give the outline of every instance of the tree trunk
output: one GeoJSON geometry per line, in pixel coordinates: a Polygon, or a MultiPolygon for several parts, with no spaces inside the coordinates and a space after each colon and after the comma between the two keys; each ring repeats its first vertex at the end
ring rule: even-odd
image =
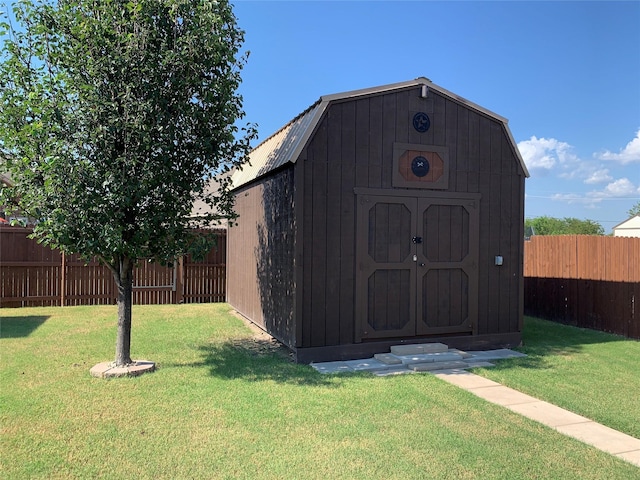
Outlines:
{"type": "Polygon", "coordinates": [[[115,362],[115,366],[122,366],[133,363],[130,356],[131,332],[132,304],[133,276],[133,260],[123,256],[119,261],[117,268],[114,272],[114,275],[118,290],[117,302],[118,310],[118,323],[115,362]]]}

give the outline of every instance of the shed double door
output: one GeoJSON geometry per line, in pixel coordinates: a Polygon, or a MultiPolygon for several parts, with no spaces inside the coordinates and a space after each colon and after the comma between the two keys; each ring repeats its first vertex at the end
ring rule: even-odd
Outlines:
{"type": "Polygon", "coordinates": [[[399,196],[357,195],[357,265],[356,284],[357,340],[467,333],[473,332],[476,324],[478,292],[478,266],[479,196],[469,194],[464,198],[439,195],[419,198],[399,196]]]}

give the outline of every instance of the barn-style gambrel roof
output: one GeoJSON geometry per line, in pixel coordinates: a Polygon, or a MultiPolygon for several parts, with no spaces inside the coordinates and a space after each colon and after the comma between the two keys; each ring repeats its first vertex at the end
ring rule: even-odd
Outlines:
{"type": "Polygon", "coordinates": [[[508,126],[508,120],[435,84],[425,77],[421,77],[414,80],[341,93],[322,96],[312,105],[255,148],[249,155],[249,163],[233,174],[233,182],[234,188],[238,188],[251,182],[288,163],[295,163],[318,125],[324,113],[332,102],[342,101],[363,96],[379,94],[420,86],[427,89],[425,95],[431,90],[435,91],[444,96],[471,109],[488,116],[502,123],[512,145],[514,153],[528,178],[529,174],[508,126]]]}

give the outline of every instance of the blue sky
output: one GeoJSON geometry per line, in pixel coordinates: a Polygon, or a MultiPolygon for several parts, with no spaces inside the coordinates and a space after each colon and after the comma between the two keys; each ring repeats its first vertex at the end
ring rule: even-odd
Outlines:
{"type": "Polygon", "coordinates": [[[265,139],[323,95],[410,80],[421,76],[508,119],[510,128],[530,171],[526,186],[525,215],[587,218],[600,222],[606,231],[627,218],[628,209],[640,200],[640,2],[557,2],[315,1],[262,1],[232,0],[240,27],[246,31],[245,49],[250,51],[241,89],[248,121],[258,123],[260,139],[265,139]]]}

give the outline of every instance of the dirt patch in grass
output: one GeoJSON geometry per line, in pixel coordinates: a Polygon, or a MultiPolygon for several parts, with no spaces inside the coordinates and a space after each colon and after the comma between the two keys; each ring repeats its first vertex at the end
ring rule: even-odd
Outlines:
{"type": "Polygon", "coordinates": [[[235,317],[241,320],[250,331],[251,335],[241,338],[234,339],[229,342],[233,345],[253,356],[272,355],[276,355],[294,362],[293,353],[279,341],[255,324],[250,321],[235,310],[229,312],[235,317]]]}

